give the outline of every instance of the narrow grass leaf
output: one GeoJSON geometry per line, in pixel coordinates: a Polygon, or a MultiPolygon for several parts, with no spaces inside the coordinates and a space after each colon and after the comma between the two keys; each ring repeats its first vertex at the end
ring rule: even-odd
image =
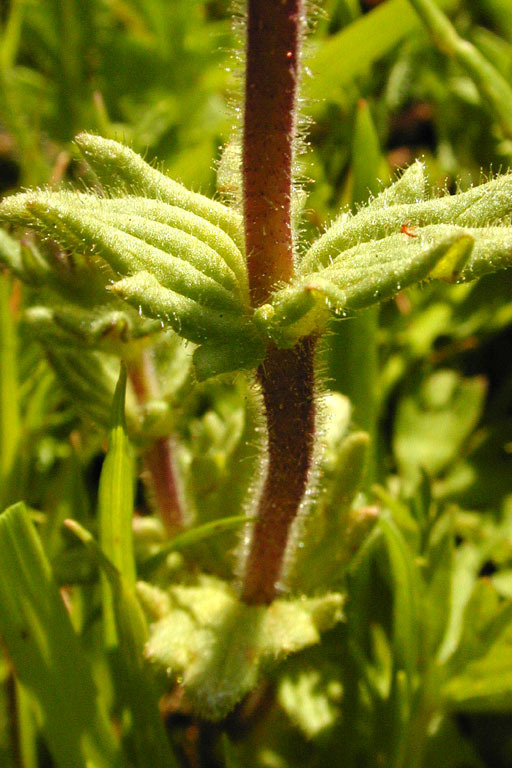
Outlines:
{"type": "Polygon", "coordinates": [[[379,524],[386,542],[393,585],[394,604],[393,611],[393,641],[395,658],[398,668],[402,668],[411,684],[418,665],[419,645],[419,617],[418,612],[420,608],[420,585],[412,554],[402,535],[390,517],[382,515],[379,524]]]}
{"type": "Polygon", "coordinates": [[[512,89],[507,81],[486,57],[470,42],[460,37],[455,28],[446,16],[432,0],[409,0],[410,4],[415,10],[431,34],[434,42],[441,51],[456,59],[459,64],[467,71],[488,103],[495,118],[508,138],[512,138],[512,89]]]}
{"type": "Polygon", "coordinates": [[[379,139],[373,120],[370,108],[366,100],[360,99],[357,105],[351,152],[351,169],[353,181],[352,192],[352,201],[354,205],[367,202],[370,194],[375,192],[379,184],[379,177],[389,175],[388,166],[382,155],[379,139]]]}
{"type": "MultiPolygon", "coordinates": [[[[120,572],[128,588],[133,589],[136,578],[133,544],[132,524],[134,500],[134,458],[126,432],[124,409],[127,376],[126,368],[122,365],[112,404],[112,424],[108,451],[104,461],[100,479],[98,503],[99,507],[100,539],[102,550],[120,572]]],[[[103,578],[103,610],[106,645],[110,647],[117,645],[111,587],[103,578]]]]}
{"type": "Polygon", "coordinates": [[[89,664],[71,624],[38,537],[23,504],[16,504],[0,515],[0,632],[19,679],[36,700],[43,717],[43,730],[56,765],[60,768],[84,768],[88,765],[104,768],[121,765],[115,740],[94,682],[89,664]]]}
{"type": "MultiPolygon", "coordinates": [[[[305,63],[315,76],[305,82],[305,95],[310,103],[310,111],[314,113],[319,112],[325,102],[325,94],[329,94],[328,101],[343,104],[347,103],[346,88],[358,77],[367,74],[370,66],[384,56],[403,39],[420,27],[420,23],[406,0],[389,0],[367,14],[358,18],[339,32],[326,40],[305,63]]],[[[456,4],[452,0],[440,0],[440,5],[448,9],[456,4]]]]}
{"type": "Polygon", "coordinates": [[[148,636],[147,624],[133,587],[128,585],[125,577],[112,561],[101,549],[90,533],[74,520],[67,520],[66,525],[85,545],[100,568],[112,591],[115,626],[119,644],[117,655],[117,684],[124,703],[131,711],[133,728],[131,734],[134,750],[133,756],[135,768],[158,768],[162,766],[174,768],[177,764],[168,741],[158,706],[158,698],[149,666],[145,663],[143,652],[148,636]]]}
{"type": "Polygon", "coordinates": [[[0,503],[9,501],[8,497],[8,482],[12,474],[21,431],[19,407],[17,352],[17,333],[10,305],[12,283],[8,276],[0,273],[0,503]]]}
{"type": "Polygon", "coordinates": [[[247,522],[246,516],[238,515],[213,521],[184,532],[177,536],[163,547],[156,553],[147,559],[140,565],[139,570],[142,576],[146,578],[157,568],[164,563],[170,552],[179,551],[189,546],[193,546],[219,533],[238,528],[247,522]]]}
{"type": "Polygon", "coordinates": [[[39,768],[39,764],[37,752],[37,730],[36,713],[33,699],[18,679],[15,682],[15,690],[17,737],[19,754],[22,768],[39,768]]]}

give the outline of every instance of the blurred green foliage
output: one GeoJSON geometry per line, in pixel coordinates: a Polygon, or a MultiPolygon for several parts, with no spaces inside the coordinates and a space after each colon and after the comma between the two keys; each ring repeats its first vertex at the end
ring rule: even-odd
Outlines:
{"type": "MultiPolygon", "coordinates": [[[[41,306],[56,287],[43,283],[48,252],[61,268],[59,290],[72,293],[76,276],[89,286],[85,313],[96,307],[100,290],[87,266],[49,245],[44,259],[29,234],[18,245],[0,232],[2,261],[30,266],[33,284],[20,286],[15,268],[0,274],[0,497],[3,507],[25,500],[0,517],[0,537],[12,554],[0,566],[0,632],[5,640],[28,620],[41,642],[0,665],[0,765],[40,768],[56,765],[150,765],[154,753],[168,766],[169,747],[145,720],[137,730],[137,685],[155,713],[157,694],[177,763],[182,766],[283,768],[340,765],[349,768],[505,768],[512,763],[512,483],[512,272],[502,272],[465,285],[427,285],[399,294],[353,331],[362,317],[334,320],[322,351],[329,393],[325,399],[324,489],[289,583],[313,600],[319,590],[333,587],[345,593],[344,621],[329,629],[322,642],[267,670],[253,693],[219,724],[197,718],[177,684],[104,651],[97,551],[82,547],[61,525],[69,517],[97,533],[97,487],[121,353],[132,367],[125,417],[144,480],[135,489],[134,545],[139,575],[152,574],[140,596],[148,615],[161,625],[185,620],[196,571],[206,571],[208,588],[227,600],[216,584],[236,571],[239,519],[218,530],[205,526],[245,511],[248,490],[255,482],[261,431],[253,389],[241,378],[192,384],[189,349],[178,338],[141,325],[140,318],[111,316],[88,349],[80,328],[68,326],[62,304],[51,309],[67,349],[48,336],[41,306]],[[192,539],[168,552],[173,509],[164,517],[158,484],[148,471],[155,443],[172,453],[177,480],[176,505],[185,507],[192,539]],[[373,479],[357,494],[366,442],[361,427],[375,435],[373,479]],[[149,357],[153,387],[137,392],[137,365],[149,357]],[[364,347],[357,371],[343,370],[339,352],[364,347]],[[171,580],[182,581],[171,596],[186,602],[170,610],[167,588],[171,580]],[[365,370],[364,399],[358,403],[357,374],[365,370]],[[68,614],[57,597],[63,586],[68,614]]],[[[194,190],[213,195],[221,148],[239,122],[236,41],[228,0],[11,0],[0,7],[0,188],[7,193],[21,186],[91,181],[91,176],[71,140],[84,129],[126,142],[194,190]]],[[[402,168],[422,156],[433,189],[464,189],[510,164],[512,142],[483,92],[458,61],[437,49],[406,0],[328,0],[316,11],[305,59],[304,112],[311,117],[300,172],[310,195],[301,225],[307,242],[343,208],[361,203],[368,189],[375,194],[402,168]],[[362,108],[376,137],[364,159],[358,144],[362,108]]],[[[471,41],[512,87],[512,11],[507,0],[445,0],[441,4],[460,36],[471,41]]],[[[121,601],[117,627],[140,650],[136,610],[121,601]]],[[[113,552],[106,552],[113,562],[99,563],[114,590],[123,590],[113,552]]],[[[186,627],[200,651],[207,640],[189,618],[186,627]]],[[[280,651],[261,640],[256,656],[280,651]]],[[[247,675],[254,675],[250,648],[244,648],[247,675]]],[[[229,646],[231,624],[221,640],[229,646]]],[[[111,477],[111,494],[121,492],[111,477]]]]}

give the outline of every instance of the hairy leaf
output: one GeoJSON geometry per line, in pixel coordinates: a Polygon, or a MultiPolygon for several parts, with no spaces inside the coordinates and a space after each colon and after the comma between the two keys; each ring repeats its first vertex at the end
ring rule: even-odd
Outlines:
{"type": "Polygon", "coordinates": [[[239,246],[243,248],[241,217],[234,211],[219,203],[197,193],[192,192],[150,166],[138,155],[127,147],[115,141],[90,134],[82,133],[76,137],[76,142],[85,158],[106,188],[116,191],[127,191],[131,194],[140,194],[187,210],[219,226],[232,237],[239,246]]]}
{"type": "Polygon", "coordinates": [[[454,267],[466,260],[473,246],[473,237],[461,228],[445,228],[440,231],[427,231],[424,238],[412,239],[401,233],[376,241],[367,242],[340,253],[330,266],[296,280],[290,285],[273,294],[270,304],[264,305],[255,312],[255,320],[277,344],[284,346],[292,345],[302,336],[321,331],[326,323],[330,309],[345,316],[348,311],[361,309],[391,297],[400,290],[428,277],[439,263],[447,265],[441,270],[450,276],[454,267]]]}
{"type": "Polygon", "coordinates": [[[152,626],[147,647],[147,657],[167,670],[169,674],[180,679],[196,711],[206,718],[216,720],[225,717],[242,697],[256,685],[260,670],[268,668],[287,655],[319,642],[321,631],[331,627],[341,619],[342,596],[331,593],[322,597],[292,601],[277,599],[269,606],[249,606],[239,601],[228,585],[216,579],[204,577],[197,586],[176,586],[169,589],[170,612],[152,626]]]}

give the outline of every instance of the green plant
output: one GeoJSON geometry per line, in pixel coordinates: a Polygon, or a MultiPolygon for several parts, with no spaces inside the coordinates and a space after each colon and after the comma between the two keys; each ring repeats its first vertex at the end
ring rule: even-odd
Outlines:
{"type": "MultiPolygon", "coordinates": [[[[405,442],[415,409],[403,410],[396,452],[402,464],[408,503],[377,486],[382,513],[356,495],[367,486],[368,433],[348,430],[348,404],[340,395],[326,394],[317,358],[332,319],[362,312],[354,336],[371,340],[360,369],[350,372],[355,383],[365,374],[362,425],[376,437],[373,349],[376,320],[371,308],[418,282],[465,283],[509,266],[512,255],[511,178],[505,174],[466,191],[438,196],[428,191],[425,166],[418,161],[356,212],[345,211],[311,244],[299,234],[305,196],[298,182],[298,87],[306,19],[302,0],[248,0],[243,126],[226,150],[219,169],[234,199],[229,205],[189,191],[115,140],[81,132],[75,142],[100,186],[86,191],[29,191],[7,197],[0,207],[1,220],[32,234],[18,242],[4,232],[0,245],[2,259],[31,293],[24,323],[43,345],[49,363],[80,412],[104,428],[111,419],[110,445],[100,479],[96,544],[88,514],[75,515],[76,490],[61,493],[68,502],[43,529],[43,549],[23,504],[12,505],[0,520],[0,546],[5,554],[0,583],[0,630],[19,678],[18,698],[41,727],[57,765],[170,765],[190,758],[173,755],[158,713],[159,672],[166,672],[184,698],[174,709],[190,712],[210,735],[212,755],[193,758],[243,765],[261,728],[270,750],[295,760],[285,727],[265,715],[265,680],[272,680],[269,708],[278,706],[310,739],[328,730],[308,760],[313,766],[333,752],[350,766],[364,753],[365,728],[376,738],[374,761],[396,766],[421,765],[432,725],[462,702],[509,708],[512,685],[502,660],[509,651],[510,611],[476,577],[508,523],[491,523],[485,548],[468,541],[455,552],[455,513],[432,498],[425,467],[438,476],[473,428],[484,392],[480,382],[464,387],[450,375],[433,377],[423,395],[434,411],[449,400],[454,419],[443,451],[411,451],[405,442]],[[101,572],[102,662],[87,657],[60,602],[56,584],[95,580],[101,572]],[[131,442],[140,450],[156,518],[132,531],[134,470],[131,442]],[[383,602],[391,605],[387,622],[372,625],[370,600],[375,591],[375,567],[386,573],[383,602]],[[220,730],[231,733],[230,716],[241,729],[245,717],[252,731],[243,744],[234,746],[220,730]],[[111,701],[96,696],[93,673],[105,675],[105,658],[110,668],[111,701]],[[87,547],[78,551],[62,540],[61,523],[66,517],[79,518],[66,524],[87,547]],[[184,453],[178,436],[188,429],[189,443],[202,442],[208,451],[184,453]],[[214,404],[201,423],[193,398],[201,395],[214,404]],[[107,711],[110,706],[122,722],[122,740],[116,740],[107,711]],[[80,688],[75,725],[65,705],[80,688]],[[244,525],[234,565],[230,535],[244,525]],[[198,570],[178,552],[195,551],[198,570]],[[204,721],[221,722],[218,731],[208,731],[204,721]],[[212,473],[212,494],[200,486],[212,473]],[[341,698],[344,721],[336,733],[341,698]],[[347,587],[351,598],[342,624],[347,587]]],[[[431,28],[471,72],[508,136],[507,84],[448,28],[446,20],[427,0],[415,1],[431,28]]],[[[3,384],[2,497],[6,505],[17,498],[15,453],[21,441],[16,405],[13,342],[1,348],[12,377],[3,384]]],[[[378,138],[367,105],[359,103],[354,139],[354,203],[373,187],[381,162],[378,138]]],[[[5,295],[2,299],[5,340],[15,340],[5,295]]],[[[88,617],[95,597],[74,595],[88,617]]],[[[90,631],[85,618],[78,634],[90,631]]]]}

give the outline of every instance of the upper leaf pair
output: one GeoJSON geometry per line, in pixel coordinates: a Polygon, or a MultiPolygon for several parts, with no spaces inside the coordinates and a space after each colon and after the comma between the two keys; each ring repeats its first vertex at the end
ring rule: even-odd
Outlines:
{"type": "MultiPolygon", "coordinates": [[[[1,205],[0,218],[35,230],[73,252],[99,257],[109,265],[106,288],[149,318],[156,319],[198,346],[193,358],[199,380],[224,372],[254,367],[262,360],[267,343],[291,347],[302,337],[324,331],[331,310],[343,315],[389,298],[401,289],[424,279],[465,280],[508,266],[512,255],[512,227],[506,226],[512,205],[512,176],[506,175],[463,193],[425,200],[425,170],[419,161],[357,214],[342,213],[305,254],[290,285],[278,285],[266,304],[256,308],[250,305],[241,216],[233,209],[184,188],[144,162],[137,154],[116,142],[81,133],[76,142],[100,180],[104,194],[41,191],[12,196],[1,205]]],[[[3,258],[12,261],[12,253],[3,258]]]]}

